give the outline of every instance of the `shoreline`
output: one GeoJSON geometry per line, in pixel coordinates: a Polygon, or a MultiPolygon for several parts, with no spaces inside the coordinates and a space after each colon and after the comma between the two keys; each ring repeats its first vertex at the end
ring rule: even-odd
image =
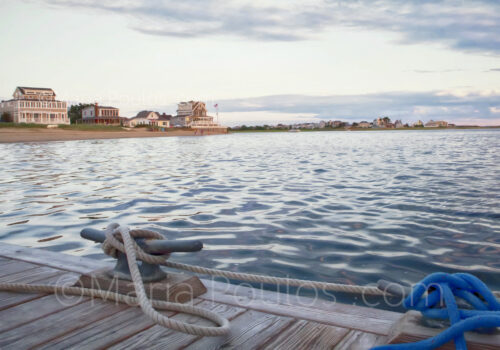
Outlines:
{"type": "MultiPolygon", "coordinates": [[[[128,138],[174,137],[179,136],[202,136],[196,135],[194,130],[174,130],[165,132],[141,130],[131,130],[115,131],[117,130],[101,131],[73,130],[37,128],[17,128],[0,128],[0,144],[31,142],[69,141],[84,140],[117,139],[128,138]]],[[[211,132],[207,132],[203,135],[217,135],[224,133],[211,132]]]]}
{"type": "MultiPolygon", "coordinates": [[[[8,127],[6,128],[0,128],[0,144],[31,142],[73,141],[82,140],[121,139],[126,138],[144,138],[167,137],[190,136],[201,136],[203,135],[196,135],[194,130],[188,130],[184,129],[178,130],[170,130],[165,132],[141,130],[81,130],[63,129],[55,128],[51,129],[45,128],[24,128],[8,127]]],[[[465,127],[443,128],[413,128],[391,129],[364,129],[360,128],[354,129],[301,129],[301,132],[331,132],[360,131],[364,132],[375,131],[432,131],[455,130],[479,130],[500,129],[500,125],[491,127],[465,127]]],[[[250,133],[263,133],[288,132],[288,129],[251,130],[230,130],[226,134],[250,133]]],[[[225,134],[221,132],[206,132],[203,136],[225,134]]]]}
{"type": "MultiPolygon", "coordinates": [[[[372,132],[381,131],[433,131],[456,130],[483,130],[500,129],[500,126],[465,126],[461,127],[431,128],[420,127],[398,128],[356,128],[350,129],[341,128],[305,129],[298,129],[302,132],[337,132],[358,131],[367,132],[374,131],[372,132]]],[[[246,129],[244,130],[235,129],[231,130],[227,130],[229,134],[234,133],[250,133],[283,132],[289,132],[289,129],[246,129]]]]}

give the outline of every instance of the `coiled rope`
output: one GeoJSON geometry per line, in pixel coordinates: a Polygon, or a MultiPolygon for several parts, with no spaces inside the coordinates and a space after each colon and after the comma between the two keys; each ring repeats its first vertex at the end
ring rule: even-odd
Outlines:
{"type": "Polygon", "coordinates": [[[390,294],[376,287],[351,285],[266,276],[226,271],[167,261],[169,254],[163,255],[152,255],[145,252],[136,243],[134,239],[165,239],[162,235],[154,231],[148,230],[131,230],[127,227],[113,223],[108,226],[106,232],[106,238],[102,245],[104,253],[117,258],[118,251],[126,254],[128,263],[137,297],[133,297],[113,292],[75,287],[12,283],[0,283],[0,290],[32,293],[36,292],[43,293],[62,293],[66,295],[73,295],[93,297],[124,303],[134,306],[139,305],[145,314],[158,324],[171,329],[185,333],[202,336],[218,336],[226,334],[229,330],[229,321],[214,312],[201,308],[189,305],[148,299],[145,292],[141,276],[137,264],[137,260],[152,264],[157,264],[171,268],[179,269],[201,274],[225,277],[230,279],[273,284],[279,284],[340,292],[382,296],[390,294]],[[155,310],[170,310],[200,316],[216,323],[218,327],[206,327],[180,322],[163,315],[155,310]]]}
{"type": "Polygon", "coordinates": [[[435,273],[429,275],[415,286],[411,294],[405,299],[403,304],[406,308],[420,311],[425,317],[439,319],[450,319],[451,326],[438,335],[416,343],[388,345],[373,348],[372,350],[425,350],[438,348],[454,339],[456,350],[466,350],[467,346],[464,336],[465,331],[481,329],[492,332],[496,327],[500,327],[500,303],[484,283],[476,277],[470,274],[464,273],[449,274],[443,273],[435,273]],[[464,299],[473,309],[459,309],[456,302],[456,297],[464,299]],[[446,308],[440,307],[443,300],[446,308]]]}

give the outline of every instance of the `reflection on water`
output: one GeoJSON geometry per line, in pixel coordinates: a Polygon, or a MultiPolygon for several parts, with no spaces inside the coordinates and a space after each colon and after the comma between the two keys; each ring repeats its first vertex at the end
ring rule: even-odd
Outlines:
{"type": "Polygon", "coordinates": [[[79,238],[79,231],[85,227],[103,229],[110,222],[157,230],[172,239],[202,238],[206,248],[198,254],[177,254],[174,259],[185,262],[239,271],[335,282],[366,284],[382,278],[413,283],[429,272],[462,270],[476,273],[495,289],[500,289],[500,212],[499,208],[500,180],[499,130],[449,131],[338,132],[242,134],[195,138],[191,137],[59,142],[0,145],[0,240],[8,242],[105,259],[98,246],[79,238]]]}

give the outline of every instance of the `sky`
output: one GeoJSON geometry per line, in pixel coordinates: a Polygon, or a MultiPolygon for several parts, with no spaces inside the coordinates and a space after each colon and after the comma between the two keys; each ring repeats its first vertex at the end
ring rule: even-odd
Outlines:
{"type": "Polygon", "coordinates": [[[9,99],[16,86],[50,87],[55,90],[59,99],[74,103],[97,103],[118,107],[122,116],[131,117],[143,109],[175,114],[177,102],[191,100],[206,101],[210,114],[215,115],[214,105],[218,103],[220,122],[230,126],[305,122],[317,122],[322,120],[369,121],[383,115],[411,123],[418,120],[444,120],[461,125],[500,125],[500,1],[494,0],[350,0],[276,0],[272,1],[254,0],[185,0],[181,1],[149,0],[0,0],[0,99],[9,99]]]}

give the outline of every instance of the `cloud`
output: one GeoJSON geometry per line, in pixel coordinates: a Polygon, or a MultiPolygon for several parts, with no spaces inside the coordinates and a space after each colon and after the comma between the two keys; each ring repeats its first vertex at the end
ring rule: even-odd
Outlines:
{"type": "Polygon", "coordinates": [[[39,0],[57,7],[70,8],[88,8],[131,17],[131,28],[142,33],[151,35],[190,38],[219,35],[241,37],[254,40],[291,41],[314,39],[318,33],[340,27],[356,29],[394,32],[399,34],[398,44],[430,43],[436,42],[453,49],[470,52],[478,52],[499,55],[500,51],[500,2],[492,0],[478,0],[474,1],[452,0],[423,1],[383,0],[370,1],[366,0],[331,0],[291,1],[277,0],[270,2],[242,0],[230,0],[222,2],[214,0],[187,0],[181,1],[163,0],[130,0],[122,1],[100,0],[39,0]]]}
{"type": "Polygon", "coordinates": [[[471,120],[482,120],[482,124],[495,124],[500,125],[499,107],[500,93],[496,92],[455,93],[443,91],[436,91],[432,92],[393,92],[358,95],[340,95],[318,96],[294,95],[278,95],[239,99],[231,99],[218,101],[221,113],[241,113],[258,112],[261,116],[263,112],[297,116],[297,121],[301,121],[300,116],[307,116],[309,121],[312,117],[317,120],[330,120],[337,119],[353,121],[366,120],[370,121],[379,116],[388,116],[394,119],[400,119],[407,121],[442,119],[459,124],[465,124],[471,120]]]}
{"type": "Polygon", "coordinates": [[[500,68],[494,68],[490,69],[484,72],[500,72],[500,68]]]}

